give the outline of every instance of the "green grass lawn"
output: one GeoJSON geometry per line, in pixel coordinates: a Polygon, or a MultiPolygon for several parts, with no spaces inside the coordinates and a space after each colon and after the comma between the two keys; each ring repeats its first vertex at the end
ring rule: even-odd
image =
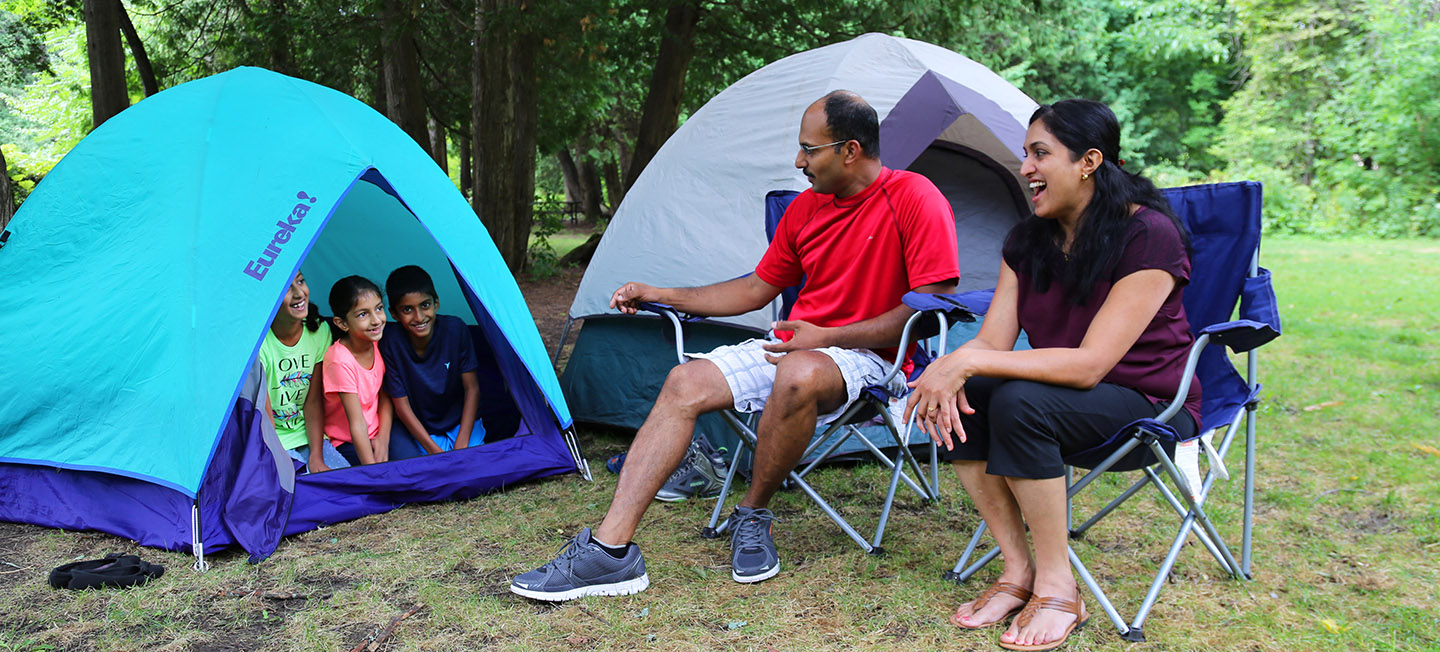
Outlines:
{"type": "MultiPolygon", "coordinates": [[[[556,258],[562,257],[586,241],[591,236],[589,232],[581,230],[565,230],[551,235],[546,238],[554,251],[556,258]]],[[[533,247],[540,238],[532,233],[529,244],[533,247]]]]}
{"type": "MultiPolygon", "coordinates": [[[[639,532],[653,586],[641,595],[549,605],[522,600],[505,590],[510,577],[548,560],[570,535],[602,518],[616,479],[598,463],[627,444],[617,435],[583,430],[582,441],[596,471],[594,484],[569,475],[462,502],[411,506],[285,539],[269,561],[250,566],[242,553],[221,553],[207,574],[192,572],[187,555],[144,549],[110,536],[0,524],[0,650],[351,650],[415,607],[378,650],[511,650],[668,649],[691,650],[993,649],[998,631],[963,632],[945,622],[949,612],[995,577],[991,568],[963,587],[941,580],[960,552],[977,518],[953,477],[942,472],[944,500],[929,506],[910,494],[899,499],[882,558],[864,555],[799,494],[782,491],[774,505],[783,571],[771,581],[745,587],[729,580],[727,543],[698,538],[711,503],[654,504],[639,532]],[[167,565],[168,574],[150,586],[128,591],[73,593],[49,590],[44,575],[55,564],[124,550],[167,565]]],[[[1261,351],[1265,400],[1261,407],[1253,581],[1233,580],[1197,544],[1188,543],[1145,628],[1148,643],[1123,643],[1091,601],[1092,621],[1065,650],[1440,650],[1440,440],[1436,416],[1440,411],[1440,242],[1271,238],[1265,242],[1261,262],[1274,273],[1286,334],[1261,351]]],[[[1147,498],[1134,501],[1075,545],[1125,615],[1134,612],[1170,538],[1168,506],[1147,498]]],[[[815,480],[861,528],[873,527],[876,489],[888,478],[876,465],[824,467],[815,480]]],[[[1218,485],[1209,507],[1222,532],[1238,549],[1241,483],[1238,478],[1218,485]]],[[[1126,482],[1114,476],[1097,483],[1113,492],[1126,482]]],[[[1244,451],[1235,450],[1230,467],[1238,472],[1244,451]]]]}

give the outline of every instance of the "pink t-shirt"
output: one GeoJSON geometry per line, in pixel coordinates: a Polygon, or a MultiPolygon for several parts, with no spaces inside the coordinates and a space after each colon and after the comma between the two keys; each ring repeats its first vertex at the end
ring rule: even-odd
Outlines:
{"type": "Polygon", "coordinates": [[[323,364],[324,408],[325,412],[324,429],[326,436],[337,444],[352,442],[348,419],[340,399],[340,393],[353,393],[358,396],[370,438],[374,439],[379,431],[378,408],[378,395],[382,386],[385,368],[377,343],[372,343],[374,359],[371,369],[367,369],[360,365],[353,354],[341,340],[334,343],[326,351],[323,364]]]}
{"type": "MultiPolygon", "coordinates": [[[[876,317],[901,305],[901,299],[907,291],[932,283],[959,278],[957,241],[951,204],[927,178],[919,174],[883,168],[876,180],[855,196],[843,198],[807,190],[798,195],[785,212],[770,245],[754,273],[768,284],[784,288],[806,281],[788,318],[807,321],[818,326],[842,326],[876,317]]],[[[890,347],[875,352],[892,360],[896,351],[890,347]]],[[[794,336],[792,332],[778,332],[782,341],[794,336]]]]}

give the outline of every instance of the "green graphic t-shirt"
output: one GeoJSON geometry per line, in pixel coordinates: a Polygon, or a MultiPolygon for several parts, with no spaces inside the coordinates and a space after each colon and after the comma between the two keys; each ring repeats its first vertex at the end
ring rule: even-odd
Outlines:
{"type": "Polygon", "coordinates": [[[294,449],[307,444],[303,407],[311,385],[312,372],[323,356],[330,343],[330,329],[323,327],[314,332],[302,327],[302,335],[294,347],[286,347],[268,328],[258,356],[267,376],[268,390],[275,429],[283,446],[288,449],[294,449]]]}

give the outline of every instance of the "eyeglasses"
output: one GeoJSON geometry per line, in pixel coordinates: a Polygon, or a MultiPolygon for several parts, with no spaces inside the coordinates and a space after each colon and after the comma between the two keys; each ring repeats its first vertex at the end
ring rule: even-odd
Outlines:
{"type": "Polygon", "coordinates": [[[812,156],[814,152],[830,146],[839,145],[849,142],[849,140],[842,140],[820,145],[812,146],[799,145],[800,151],[806,158],[812,156]]]}

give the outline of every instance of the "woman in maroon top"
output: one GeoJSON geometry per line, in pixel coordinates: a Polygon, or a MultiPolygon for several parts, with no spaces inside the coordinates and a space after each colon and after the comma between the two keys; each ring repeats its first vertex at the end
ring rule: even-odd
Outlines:
{"type": "MultiPolygon", "coordinates": [[[[965,629],[1004,624],[1012,614],[1021,613],[1000,637],[1000,646],[1021,651],[1057,648],[1087,617],[1067,555],[1066,490],[1062,458],[1092,450],[1135,419],[1157,416],[1178,391],[1191,338],[1180,295],[1190,271],[1187,235],[1154,183],[1120,168],[1118,122],[1107,106],[1093,101],[1069,100],[1039,108],[1032,116],[1025,143],[1027,156],[1021,168],[1033,191],[1034,213],[1007,236],[996,294],[977,337],[931,365],[915,383],[907,407],[927,434],[945,447],[965,487],[997,540],[1005,565],[996,583],[956,610],[951,622],[965,629]],[[1014,351],[1019,331],[1025,330],[1033,350],[1014,351]],[[1027,543],[1026,523],[1034,545],[1027,543]]],[[[1193,382],[1184,408],[1171,422],[1183,438],[1193,436],[1199,423],[1200,387],[1193,382]]],[[[1131,468],[1152,461],[1142,447],[1122,464],[1131,468]]]]}

